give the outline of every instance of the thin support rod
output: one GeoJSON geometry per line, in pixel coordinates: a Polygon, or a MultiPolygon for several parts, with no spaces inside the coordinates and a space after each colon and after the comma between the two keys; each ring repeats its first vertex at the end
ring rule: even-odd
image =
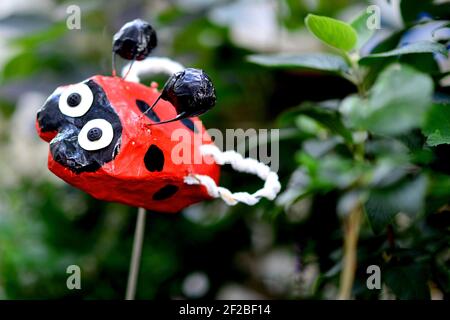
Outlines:
{"type": "Polygon", "coordinates": [[[142,250],[142,246],[144,237],[145,225],[145,218],[146,214],[144,208],[139,208],[138,213],[135,232],[134,238],[132,255],[130,265],[126,294],[126,300],[134,300],[135,298],[136,288],[139,271],[142,250]]]}

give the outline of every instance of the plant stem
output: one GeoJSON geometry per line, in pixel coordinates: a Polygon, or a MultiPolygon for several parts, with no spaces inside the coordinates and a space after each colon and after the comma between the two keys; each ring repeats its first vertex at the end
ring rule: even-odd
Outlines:
{"type": "MultiPolygon", "coordinates": [[[[344,246],[342,262],[342,270],[340,280],[340,288],[338,296],[338,299],[343,300],[350,300],[355,276],[357,260],[357,245],[362,217],[362,203],[358,202],[351,211],[345,218],[344,223],[344,246]]],[[[365,147],[364,142],[362,142],[355,145],[354,156],[356,162],[365,162],[365,147]]]]}
{"type": "MultiPolygon", "coordinates": [[[[338,296],[338,300],[349,300],[352,296],[352,291],[357,265],[357,246],[361,224],[362,216],[362,205],[359,201],[345,219],[344,222],[344,246],[342,262],[342,271],[340,277],[340,286],[338,296]]],[[[358,94],[361,98],[365,98],[367,93],[364,82],[365,74],[358,64],[359,56],[358,54],[350,55],[346,52],[346,59],[351,67],[351,77],[358,90],[358,94]]],[[[365,147],[364,142],[355,144],[354,156],[355,162],[365,162],[365,147]]]]}
{"type": "Polygon", "coordinates": [[[365,83],[364,82],[365,74],[363,69],[359,66],[358,62],[360,58],[360,56],[356,53],[348,54],[350,53],[345,52],[341,53],[343,54],[344,58],[351,69],[350,75],[346,78],[352,82],[357,88],[358,92],[358,95],[362,98],[366,97],[367,92],[366,91],[365,83]]]}
{"type": "Polygon", "coordinates": [[[338,296],[338,300],[350,300],[352,289],[355,276],[357,259],[357,247],[362,215],[362,209],[360,205],[357,205],[346,218],[344,224],[344,254],[342,262],[342,270],[340,280],[340,288],[338,296]]]}

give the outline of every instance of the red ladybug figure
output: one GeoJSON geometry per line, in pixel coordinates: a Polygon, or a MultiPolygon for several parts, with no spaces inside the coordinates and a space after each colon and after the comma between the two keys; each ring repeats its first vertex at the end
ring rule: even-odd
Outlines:
{"type": "Polygon", "coordinates": [[[163,212],[176,212],[189,205],[210,198],[206,189],[200,185],[189,185],[184,183],[184,178],[192,174],[207,175],[217,182],[219,178],[219,166],[214,163],[203,161],[199,164],[174,164],[171,159],[172,148],[183,141],[172,141],[171,134],[176,129],[186,129],[192,136],[201,135],[204,143],[208,144],[212,143],[197,117],[160,125],[147,126],[156,123],[163,119],[173,118],[178,114],[170,103],[162,101],[156,111],[151,111],[142,116],[159,95],[157,89],[126,81],[118,77],[95,76],[79,84],[59,88],[49,97],[37,115],[37,129],[40,137],[50,143],[49,168],[56,175],[71,184],[102,200],[118,202],[163,212]]]}
{"type": "MultiPolygon", "coordinates": [[[[241,202],[253,205],[261,198],[274,199],[280,188],[277,175],[265,165],[253,159],[245,159],[234,151],[221,152],[214,144],[197,116],[212,108],[216,101],[215,90],[210,79],[202,70],[189,68],[173,73],[160,93],[155,86],[149,87],[117,77],[113,58],[113,77],[97,75],[77,84],[60,87],[49,97],[38,113],[36,125],[39,136],[50,144],[48,167],[56,175],[70,184],[101,200],[112,201],[162,212],[177,212],[189,205],[203,200],[221,197],[229,206],[241,202]],[[229,163],[236,170],[257,175],[265,181],[264,188],[251,195],[244,192],[232,193],[227,189],[217,186],[220,170],[219,164],[229,163]],[[174,161],[174,149],[189,150],[189,155],[183,155],[183,161],[174,161]],[[172,134],[181,129],[189,139],[173,139],[172,134]]],[[[141,62],[156,47],[156,33],[150,25],[139,19],[126,24],[114,37],[113,53],[131,61],[127,75],[135,59],[141,62]]]]}

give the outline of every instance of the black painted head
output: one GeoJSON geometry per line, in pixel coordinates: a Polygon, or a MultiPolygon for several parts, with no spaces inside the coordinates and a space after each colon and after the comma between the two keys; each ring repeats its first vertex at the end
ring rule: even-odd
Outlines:
{"type": "Polygon", "coordinates": [[[161,94],[161,98],[171,103],[175,108],[179,116],[183,113],[184,117],[191,117],[200,115],[211,109],[215,105],[216,101],[215,89],[210,79],[205,72],[199,69],[189,68],[172,75],[166,83],[161,94]]]}
{"type": "Polygon", "coordinates": [[[76,173],[97,171],[103,164],[113,160],[119,151],[122,132],[122,126],[119,118],[109,102],[103,89],[93,80],[56,90],[47,100],[43,106],[38,112],[37,117],[38,126],[42,134],[55,132],[56,136],[50,141],[50,150],[54,160],[76,173]]]}
{"type": "Polygon", "coordinates": [[[144,60],[157,45],[157,38],[155,30],[146,22],[140,19],[137,19],[125,24],[113,37],[113,52],[125,59],[130,60],[144,60]]]}

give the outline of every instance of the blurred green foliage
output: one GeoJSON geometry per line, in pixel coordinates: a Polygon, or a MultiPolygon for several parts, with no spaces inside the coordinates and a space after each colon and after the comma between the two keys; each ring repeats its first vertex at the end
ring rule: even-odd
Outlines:
{"type": "MultiPolygon", "coordinates": [[[[280,128],[280,176],[284,189],[276,202],[263,201],[254,207],[243,206],[228,207],[217,201],[199,204],[175,215],[148,212],[137,298],[243,298],[247,297],[299,299],[348,298],[371,299],[448,297],[450,292],[449,202],[450,192],[448,93],[445,80],[449,70],[443,70],[450,36],[425,39],[413,32],[437,21],[443,30],[450,17],[448,7],[428,1],[401,1],[402,22],[383,21],[382,29],[373,32],[364,26],[368,1],[258,1],[257,9],[248,11],[257,2],[241,1],[103,1],[79,2],[82,12],[82,30],[67,30],[64,13],[70,1],[42,1],[42,11],[31,14],[21,12],[1,17],[0,30],[14,30],[5,45],[9,50],[0,72],[0,247],[0,298],[16,299],[69,298],[98,299],[120,299],[124,296],[137,209],[98,201],[44,173],[45,157],[39,165],[32,150],[45,151],[45,143],[38,141],[32,124],[38,105],[27,106],[28,118],[18,111],[21,99],[27,92],[38,92],[47,97],[60,84],[75,83],[94,74],[110,74],[111,37],[125,22],[138,17],[150,21],[158,32],[160,43],[154,55],[168,56],[186,65],[204,69],[215,82],[218,99],[216,108],[202,117],[207,128],[280,128]],[[257,35],[246,37],[242,21],[256,22],[245,15],[250,12],[269,29],[260,30],[286,36],[266,38],[257,45],[257,35]],[[74,263],[82,269],[82,290],[68,290],[66,268],[74,263]],[[367,266],[381,266],[383,290],[367,290],[367,266]],[[208,287],[197,296],[189,280],[193,274],[201,274],[208,287]],[[343,271],[352,267],[348,259],[353,253],[357,258],[354,282],[345,277],[343,271]],[[352,23],[339,22],[324,17],[356,17],[352,23]],[[347,245],[357,228],[358,246],[347,245]],[[312,35],[307,35],[304,20],[310,12],[315,14],[306,20],[312,35]],[[350,281],[352,292],[346,292],[342,287],[350,281]],[[296,43],[295,53],[285,47],[296,43]],[[26,143],[22,149],[16,150],[20,142],[26,143]],[[326,44],[322,47],[313,35],[326,44]],[[228,18],[216,18],[228,12],[228,18]],[[17,136],[23,125],[24,135],[17,136]]],[[[234,190],[255,190],[261,183],[255,179],[242,179],[225,168],[220,183],[234,190]]]]}
{"type": "MultiPolygon", "coordinates": [[[[334,55],[323,55],[313,63],[305,55],[290,56],[288,66],[294,68],[334,72],[355,85],[357,92],[333,103],[304,103],[281,118],[289,119],[299,132],[310,135],[301,140],[302,145],[296,157],[303,183],[299,189],[296,174],[291,179],[290,196],[282,199],[286,210],[307,198],[322,195],[333,202],[344,225],[344,248],[336,262],[336,269],[341,269],[339,298],[346,299],[364,294],[363,285],[357,285],[362,266],[375,262],[381,268],[385,283],[399,299],[424,299],[430,297],[430,286],[437,286],[446,297],[450,278],[448,259],[444,264],[436,257],[449,256],[448,196],[443,196],[441,188],[435,188],[436,184],[448,179],[444,157],[448,150],[446,135],[448,120],[445,116],[450,102],[447,91],[439,80],[446,76],[447,70],[436,73],[434,69],[422,68],[418,71],[415,67],[425,65],[431,59],[448,61],[449,32],[440,40],[434,37],[439,30],[446,27],[446,20],[441,21],[428,33],[429,39],[411,36],[406,41],[404,35],[413,28],[423,28],[434,23],[431,15],[436,7],[430,3],[426,18],[414,21],[403,30],[392,33],[403,35],[398,43],[393,41],[391,36],[376,45],[380,49],[375,53],[364,54],[362,49],[369,38],[370,26],[355,22],[351,25],[341,21],[311,14],[304,20],[310,32],[334,50],[334,55]],[[317,124],[305,126],[304,117],[317,124]],[[352,285],[356,268],[356,286],[352,285]],[[356,245],[359,232],[362,239],[356,245]],[[437,193],[441,201],[436,202],[437,193]]],[[[253,55],[250,61],[274,68],[287,66],[285,55],[253,55]]],[[[410,18],[411,8],[402,6],[404,16],[410,18]]]]}

